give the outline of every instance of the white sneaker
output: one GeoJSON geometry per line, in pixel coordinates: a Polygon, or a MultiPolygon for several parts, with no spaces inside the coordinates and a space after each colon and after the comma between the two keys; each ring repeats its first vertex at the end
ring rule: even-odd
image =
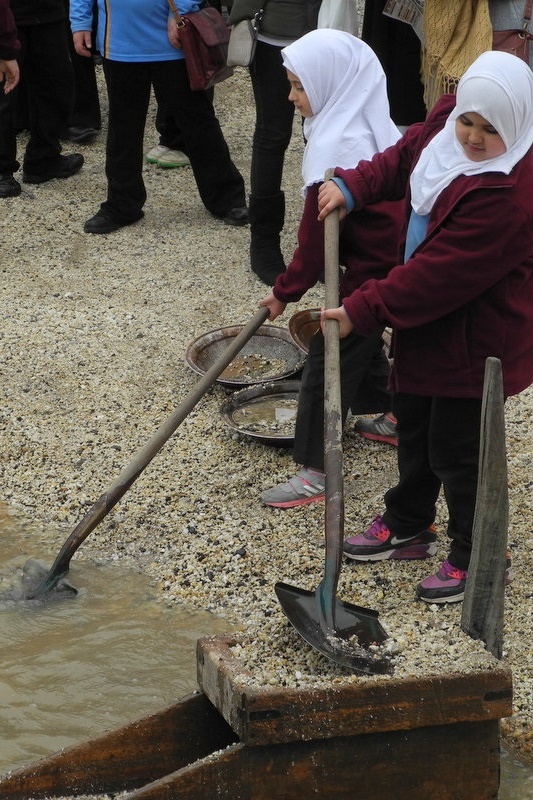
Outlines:
{"type": "Polygon", "coordinates": [[[173,150],[166,148],[164,153],[157,159],[158,166],[169,169],[174,168],[180,168],[190,166],[190,161],[186,154],[178,150],[173,150]]]}
{"type": "Polygon", "coordinates": [[[145,160],[149,163],[157,164],[160,157],[169,151],[169,148],[160,144],[158,144],[149,150],[145,155],[145,160]]]}

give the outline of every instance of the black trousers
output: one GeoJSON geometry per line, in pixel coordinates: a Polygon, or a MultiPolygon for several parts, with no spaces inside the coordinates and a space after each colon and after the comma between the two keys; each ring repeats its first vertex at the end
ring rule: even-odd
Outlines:
{"type": "Polygon", "coordinates": [[[175,119],[180,128],[185,149],[189,158],[200,196],[205,207],[215,216],[222,217],[231,209],[246,206],[244,181],[231,159],[229,151],[213,107],[209,92],[190,91],[184,60],[140,63],[112,61],[104,58],[103,63],[109,102],[108,133],[106,151],[106,174],[108,181],[108,197],[101,207],[119,221],[127,221],[138,217],[146,199],[146,192],[142,174],[144,132],[152,85],[157,100],[175,119]]]}
{"type": "Polygon", "coordinates": [[[251,170],[251,193],[258,197],[265,197],[277,194],[280,191],[285,154],[291,139],[294,113],[294,104],[287,99],[290,91],[286,70],[283,66],[280,48],[258,41],[253,61],[249,68],[256,107],[256,120],[253,138],[251,170]]]}
{"type": "Polygon", "coordinates": [[[477,489],[482,399],[437,398],[396,393],[393,397],[393,411],[398,421],[398,460],[399,482],[385,494],[385,525],[399,537],[408,536],[425,529],[435,520],[437,498],[442,486],[448,509],[448,535],[451,539],[449,560],[452,564],[461,569],[467,569],[470,558],[472,530],[477,489]]]}
{"type": "MultiPolygon", "coordinates": [[[[61,151],[60,135],[69,123],[74,97],[74,78],[69,52],[68,38],[70,33],[66,20],[51,23],[18,27],[18,36],[21,43],[21,50],[18,58],[23,82],[22,88],[27,92],[30,136],[24,157],[24,169],[35,174],[46,172],[58,162],[61,151]]],[[[17,88],[6,96],[0,91],[0,175],[11,175],[19,169],[21,163],[17,160],[16,119],[17,88]]]]}
{"type": "MultiPolygon", "coordinates": [[[[391,398],[387,388],[389,365],[382,346],[381,330],[365,338],[353,332],[340,340],[340,363],[342,418],[344,424],[350,407],[354,413],[370,413],[390,410],[391,398]]],[[[324,469],[324,338],[320,330],[312,337],[308,356],[305,363],[299,395],[293,452],[294,459],[297,463],[320,470],[324,469]]]]}

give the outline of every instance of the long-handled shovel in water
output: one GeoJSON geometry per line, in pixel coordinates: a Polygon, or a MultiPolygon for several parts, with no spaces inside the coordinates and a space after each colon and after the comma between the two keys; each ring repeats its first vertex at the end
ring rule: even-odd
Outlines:
{"type": "Polygon", "coordinates": [[[23,568],[23,599],[32,600],[46,597],[54,590],[58,583],[68,571],[71,557],[87,537],[122,497],[128,489],[151,461],[202,397],[267,318],[269,313],[265,307],[258,310],[212,365],[169,418],[160,426],[152,437],[137,453],[132,460],[122,471],[114,483],[93,505],[85,516],[74,529],[64,544],[49,571],[44,566],[34,559],[27,561],[23,568]]]}
{"type": "MultiPolygon", "coordinates": [[[[342,419],[340,385],[339,342],[338,324],[336,320],[327,320],[325,329],[324,416],[325,446],[325,547],[325,565],[323,579],[314,592],[278,582],[274,588],[284,612],[298,633],[314,648],[338,664],[353,671],[371,674],[391,671],[391,659],[379,648],[388,636],[378,621],[378,612],[341,601],[336,594],[341,566],[344,525],[343,477],[342,466],[342,419]]],[[[339,223],[338,212],[334,212],[325,219],[325,268],[326,308],[338,307],[338,231],[339,223]]]]}

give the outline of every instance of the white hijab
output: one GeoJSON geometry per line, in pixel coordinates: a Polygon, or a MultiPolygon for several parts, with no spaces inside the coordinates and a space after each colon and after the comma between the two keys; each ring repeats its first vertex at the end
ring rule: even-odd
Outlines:
{"type": "Polygon", "coordinates": [[[518,161],[525,155],[533,143],[533,74],[528,65],[516,56],[503,52],[489,51],[480,55],[464,74],[458,83],[456,106],[449,116],[444,127],[431,141],[423,151],[410,179],[412,197],[411,206],[416,213],[424,215],[428,214],[440,193],[459,175],[475,175],[487,172],[499,172],[509,174],[518,161]],[[455,134],[455,123],[460,114],[474,112],[490,122],[502,138],[507,150],[503,154],[480,162],[474,162],[467,157],[455,134]]]}
{"type": "Polygon", "coordinates": [[[355,167],[360,160],[369,159],[377,152],[385,149],[401,137],[391,118],[386,90],[386,79],[379,61],[369,46],[351,34],[333,29],[318,29],[310,32],[282,50],[283,65],[299,79],[308,97],[314,115],[304,120],[303,130],[307,142],[303,157],[302,172],[304,183],[303,192],[309,186],[323,180],[327,168],[339,166],[345,168],[355,167]]]}

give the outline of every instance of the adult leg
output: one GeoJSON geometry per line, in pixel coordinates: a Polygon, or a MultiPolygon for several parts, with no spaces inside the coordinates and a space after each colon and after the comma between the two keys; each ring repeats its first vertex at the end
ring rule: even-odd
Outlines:
{"type": "Polygon", "coordinates": [[[153,64],[153,84],[157,102],[172,116],[181,130],[185,151],[189,158],[200,196],[204,205],[214,216],[228,219],[233,210],[241,210],[241,224],[247,221],[244,180],[232,160],[212,103],[212,92],[190,90],[184,59],[153,64]]]}
{"type": "Polygon", "coordinates": [[[44,174],[52,171],[62,163],[60,135],[67,125],[71,114],[74,95],[74,79],[68,44],[69,29],[65,19],[57,22],[42,25],[28,26],[26,30],[25,74],[29,99],[30,137],[24,158],[24,171],[32,175],[44,174]]]}
{"type": "Polygon", "coordinates": [[[251,171],[251,190],[249,205],[251,233],[250,250],[250,262],[253,272],[268,285],[272,285],[286,267],[280,245],[280,234],[284,224],[285,210],[285,200],[281,185],[285,153],[291,138],[294,113],[294,106],[288,99],[288,87],[285,68],[282,63],[281,48],[258,42],[250,71],[256,109],[256,118],[253,141],[251,171]]]}
{"type": "Polygon", "coordinates": [[[151,78],[151,65],[147,63],[138,63],[111,61],[104,58],[103,65],[109,100],[108,132],[106,147],[106,174],[108,182],[107,200],[100,206],[103,212],[117,222],[126,224],[140,218],[146,198],[146,191],[142,175],[144,131],[150,96],[151,78]]]}

